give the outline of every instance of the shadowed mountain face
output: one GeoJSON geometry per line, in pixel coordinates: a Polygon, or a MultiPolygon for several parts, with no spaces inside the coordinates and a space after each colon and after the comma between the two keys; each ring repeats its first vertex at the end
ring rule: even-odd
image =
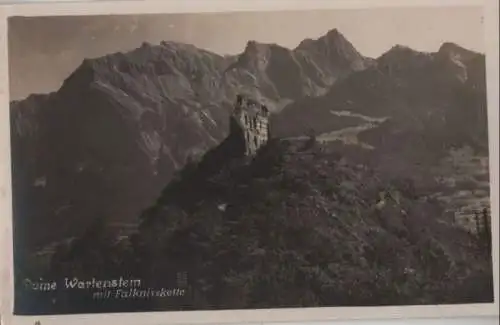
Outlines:
{"type": "Polygon", "coordinates": [[[356,126],[367,122],[377,122],[382,125],[359,133],[361,139],[371,145],[386,151],[401,150],[408,146],[416,146],[423,150],[434,149],[438,151],[451,146],[469,145],[482,152],[487,152],[487,133],[485,93],[486,86],[484,56],[467,50],[446,42],[437,53],[421,53],[402,46],[396,46],[377,59],[370,67],[348,77],[337,83],[323,96],[301,98],[288,106],[273,120],[274,132],[280,136],[301,136],[306,130],[313,129],[319,134],[341,129],[347,126],[356,126]]]}
{"type": "Polygon", "coordinates": [[[316,96],[322,94],[336,81],[370,65],[372,60],[362,57],[338,31],[334,30],[316,40],[306,40],[295,49],[291,50],[272,44],[260,44],[250,41],[241,55],[224,57],[186,44],[164,42],[156,46],[144,43],[141,47],[128,53],[117,53],[93,60],[85,60],[57,92],[45,95],[32,95],[24,100],[11,103],[13,185],[16,235],[20,244],[19,248],[43,245],[60,238],[75,235],[95,217],[108,217],[115,221],[126,222],[134,218],[153,200],[175,171],[181,168],[189,157],[197,157],[216,145],[228,134],[229,114],[237,92],[255,92],[272,110],[277,111],[285,104],[306,96],[316,96]]]}

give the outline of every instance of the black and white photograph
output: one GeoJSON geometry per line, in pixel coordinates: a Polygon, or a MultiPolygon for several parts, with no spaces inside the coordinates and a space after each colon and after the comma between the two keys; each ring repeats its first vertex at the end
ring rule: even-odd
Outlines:
{"type": "Polygon", "coordinates": [[[494,303],[493,231],[499,216],[492,217],[490,148],[488,126],[487,76],[483,8],[477,6],[388,7],[377,8],[193,13],[71,15],[8,18],[8,60],[12,203],[14,315],[55,315],[146,312],[246,310],[325,307],[426,306],[494,303]]]}

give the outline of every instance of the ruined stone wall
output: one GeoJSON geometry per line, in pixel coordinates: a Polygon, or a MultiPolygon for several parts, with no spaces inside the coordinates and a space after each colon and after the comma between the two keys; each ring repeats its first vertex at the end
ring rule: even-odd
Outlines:
{"type": "Polygon", "coordinates": [[[251,99],[239,96],[236,103],[232,118],[234,118],[241,129],[244,136],[245,148],[245,155],[254,155],[260,147],[267,143],[269,136],[269,112],[265,106],[251,99]]]}

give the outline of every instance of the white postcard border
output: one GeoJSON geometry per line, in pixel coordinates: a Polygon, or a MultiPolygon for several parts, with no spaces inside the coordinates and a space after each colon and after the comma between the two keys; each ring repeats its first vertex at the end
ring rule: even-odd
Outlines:
{"type": "Polygon", "coordinates": [[[32,325],[38,320],[43,324],[111,324],[115,323],[128,324],[201,324],[295,322],[358,319],[431,318],[499,315],[498,299],[499,295],[499,219],[499,103],[498,0],[490,0],[352,0],[192,0],[136,1],[108,1],[52,3],[40,4],[36,3],[22,4],[0,5],[0,93],[1,107],[0,114],[0,148],[2,155],[0,162],[0,208],[2,212],[0,228],[1,233],[0,256],[2,263],[0,283],[1,295],[1,324],[32,325]],[[495,302],[490,304],[422,306],[360,307],[337,307],[282,309],[175,312],[150,312],[115,314],[89,314],[50,316],[16,316],[12,314],[13,307],[12,228],[9,102],[7,34],[7,18],[11,16],[41,16],[176,13],[248,11],[271,11],[321,9],[350,9],[392,7],[442,7],[445,6],[483,6],[485,15],[485,44],[487,75],[488,123],[489,131],[491,201],[494,268],[494,290],[495,302]]]}

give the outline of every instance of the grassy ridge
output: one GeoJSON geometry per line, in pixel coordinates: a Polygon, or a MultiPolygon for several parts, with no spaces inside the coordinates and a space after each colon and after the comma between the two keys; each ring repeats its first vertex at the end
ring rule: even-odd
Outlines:
{"type": "MultiPolygon", "coordinates": [[[[361,164],[355,165],[315,143],[276,140],[263,147],[254,159],[237,158],[224,162],[218,159],[221,152],[209,153],[211,163],[191,163],[165,190],[154,206],[142,215],[139,231],[131,237],[117,241],[103,224],[97,223],[71,245],[60,249],[54,258],[50,276],[75,275],[82,277],[123,275],[124,271],[143,280],[146,286],[177,286],[176,274],[183,272],[187,275],[186,296],[178,300],[156,298],[146,301],[97,304],[87,297],[81,297],[88,308],[129,311],[144,309],[199,309],[385,305],[483,302],[492,301],[492,279],[490,258],[477,239],[447,218],[442,205],[425,194],[409,180],[388,181],[361,164]],[[220,162],[220,169],[212,168],[220,162]]],[[[73,310],[75,305],[59,303],[58,312],[73,310]]]]}

